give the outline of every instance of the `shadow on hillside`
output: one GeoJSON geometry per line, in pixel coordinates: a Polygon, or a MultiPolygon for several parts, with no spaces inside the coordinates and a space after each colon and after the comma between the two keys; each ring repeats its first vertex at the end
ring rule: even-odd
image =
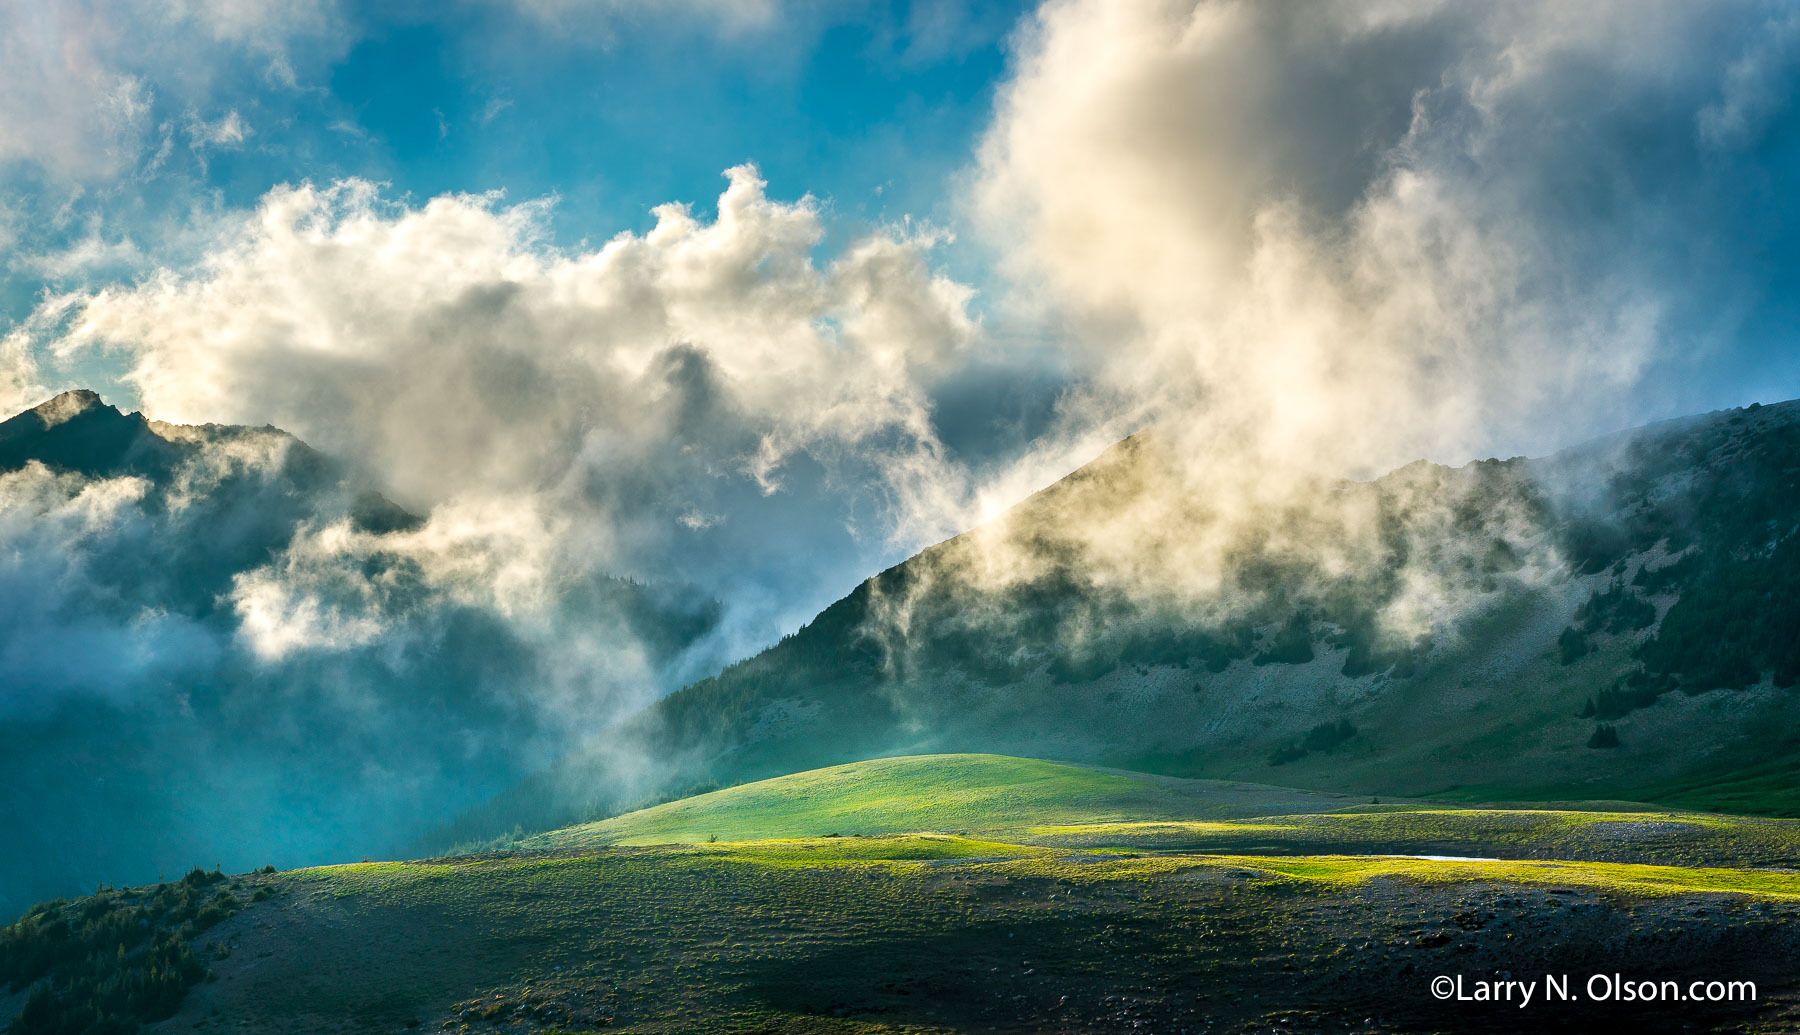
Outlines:
{"type": "Polygon", "coordinates": [[[834,939],[748,965],[745,994],[783,1015],[946,1026],[957,1030],[1182,1031],[1249,1029],[1422,1032],[1791,1030],[1796,932],[1772,917],[1745,917],[1720,899],[1691,898],[1639,904],[1630,918],[1600,898],[1570,903],[1553,892],[1529,903],[1501,894],[1501,912],[1469,907],[1468,889],[1386,886],[1326,909],[1320,896],[1214,886],[1183,902],[1132,901],[1129,889],[1076,889],[1051,881],[1014,881],[975,886],[978,910],[946,917],[936,931],[834,939]],[[1586,985],[1593,975],[1639,982],[1748,981],[1756,983],[1755,1003],[1590,1002],[1586,985]],[[1481,981],[1522,981],[1536,986],[1532,1002],[1441,1001],[1430,994],[1437,975],[1461,976],[1465,995],[1478,995],[1481,981]],[[1577,999],[1545,1002],[1545,975],[1555,975],[1577,999]]]}

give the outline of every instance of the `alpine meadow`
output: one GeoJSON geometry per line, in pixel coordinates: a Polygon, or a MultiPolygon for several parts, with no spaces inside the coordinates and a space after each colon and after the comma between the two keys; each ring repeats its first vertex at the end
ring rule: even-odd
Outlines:
{"type": "Polygon", "coordinates": [[[1794,1031],[1800,1021],[1800,281],[1800,15],[1776,0],[1349,0],[447,0],[41,0],[0,5],[0,1032],[28,1035],[411,1032],[828,1035],[1794,1031]]]}

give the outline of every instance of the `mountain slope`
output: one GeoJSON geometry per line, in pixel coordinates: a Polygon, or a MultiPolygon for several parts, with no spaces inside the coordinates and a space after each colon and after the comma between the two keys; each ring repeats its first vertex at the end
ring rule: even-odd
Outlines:
{"type": "MultiPolygon", "coordinates": [[[[1661,796],[1676,801],[1791,813],[1798,811],[1795,679],[1800,665],[1800,402],[1679,419],[1598,440],[1545,459],[1487,460],[1452,469],[1419,461],[1371,482],[1315,482],[1239,512],[1174,474],[1185,462],[1154,435],[1137,435],[991,524],[931,548],[866,582],[780,644],[658,702],[637,730],[677,765],[670,785],[729,784],[884,754],[983,750],[1351,792],[1580,798],[1661,796]]],[[[609,812],[605,763],[577,757],[519,787],[477,816],[518,815],[545,827],[570,819],[572,796],[593,816],[609,812]]]]}

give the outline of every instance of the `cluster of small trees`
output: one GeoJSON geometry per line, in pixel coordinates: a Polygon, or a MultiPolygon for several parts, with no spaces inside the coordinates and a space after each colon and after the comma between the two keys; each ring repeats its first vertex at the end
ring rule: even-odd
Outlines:
{"type": "Polygon", "coordinates": [[[1297,760],[1315,752],[1330,752],[1356,735],[1357,730],[1346,718],[1333,722],[1325,722],[1313,727],[1297,740],[1278,746],[1268,759],[1271,766],[1278,766],[1297,760]]]}
{"type": "Polygon", "coordinates": [[[1586,573],[1611,569],[1622,575],[1627,555],[1660,544],[1680,558],[1654,570],[1640,568],[1628,586],[1621,580],[1590,599],[1558,642],[1563,661],[1569,664],[1588,653],[1587,635],[1602,631],[1615,633],[1649,627],[1656,618],[1651,596],[1679,594],[1652,637],[1634,652],[1650,676],[1691,693],[1744,688],[1770,675],[1778,687],[1800,684],[1800,539],[1795,517],[1800,511],[1800,423],[1758,424],[1747,411],[1698,430],[1684,431],[1678,443],[1649,440],[1634,446],[1629,462],[1618,465],[1611,495],[1642,501],[1619,516],[1602,521],[1570,520],[1564,530],[1560,547],[1576,571],[1586,573]],[[1685,475],[1678,491],[1665,491],[1671,475],[1685,475]]]}
{"type": "Polygon", "coordinates": [[[1800,615],[1800,537],[1792,536],[1764,556],[1736,557],[1693,554],[1674,565],[1638,576],[1634,586],[1614,585],[1588,599],[1558,639],[1561,661],[1568,665],[1590,653],[1589,635],[1601,631],[1616,633],[1648,628],[1655,620],[1655,606],[1638,592],[1640,586],[1655,592],[1680,592],[1655,634],[1634,651],[1657,692],[1677,686],[1690,693],[1748,687],[1770,672],[1777,687],[1800,684],[1800,615]]]}
{"type": "Polygon", "coordinates": [[[1639,648],[1639,655],[1651,671],[1678,675],[1683,688],[1696,692],[1721,688],[1741,688],[1756,683],[1769,671],[1776,686],[1793,686],[1800,681],[1800,536],[1792,535],[1766,555],[1717,560],[1699,572],[1667,613],[1656,637],[1639,648]]]}
{"type": "Polygon", "coordinates": [[[1586,746],[1595,749],[1604,749],[1621,747],[1621,741],[1615,728],[1608,724],[1602,723],[1597,725],[1586,746]]]}
{"type": "Polygon", "coordinates": [[[1575,613],[1573,623],[1561,633],[1558,644],[1562,664],[1570,664],[1589,653],[1588,635],[1600,632],[1617,634],[1649,628],[1656,620],[1656,606],[1630,586],[1616,582],[1589,598],[1575,613]]]}
{"type": "Polygon", "coordinates": [[[0,933],[0,979],[15,991],[32,989],[9,1029],[14,1035],[128,1035],[144,1023],[166,1018],[177,1010],[188,988],[207,976],[206,967],[193,948],[193,940],[202,932],[238,911],[243,905],[229,890],[215,887],[225,881],[223,873],[196,868],[180,880],[143,892],[97,891],[95,895],[72,902],[59,898],[36,906],[0,933]]]}

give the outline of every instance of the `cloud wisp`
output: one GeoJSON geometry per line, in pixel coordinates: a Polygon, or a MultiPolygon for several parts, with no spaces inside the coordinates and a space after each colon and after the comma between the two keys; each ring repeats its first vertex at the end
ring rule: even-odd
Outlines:
{"type": "MultiPolygon", "coordinates": [[[[0,64],[10,71],[0,77],[0,104],[9,114],[0,123],[0,169],[13,162],[29,163],[59,182],[102,182],[158,164],[157,145],[171,132],[171,117],[158,100],[192,105],[211,102],[215,76],[242,62],[260,70],[263,77],[293,85],[295,52],[334,54],[347,45],[352,31],[331,0],[273,3],[251,0],[212,4],[55,0],[50,3],[19,5],[0,26],[0,64]]],[[[236,111],[223,112],[209,123],[191,110],[185,121],[196,146],[238,143],[249,131],[236,111]]]]}

